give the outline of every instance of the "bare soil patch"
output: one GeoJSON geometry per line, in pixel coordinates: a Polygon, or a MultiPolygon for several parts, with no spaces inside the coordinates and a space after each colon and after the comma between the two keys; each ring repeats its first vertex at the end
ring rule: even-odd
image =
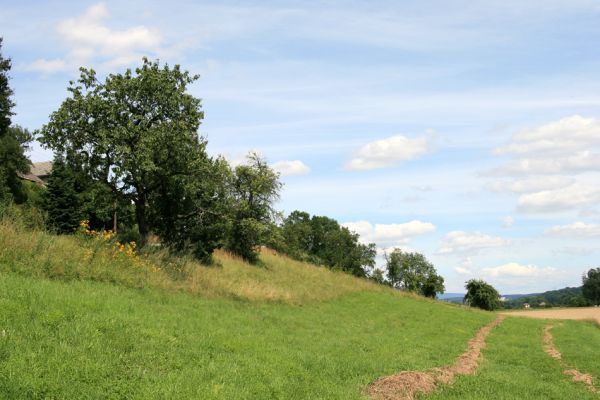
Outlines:
{"type": "Polygon", "coordinates": [[[554,309],[533,310],[517,311],[510,311],[502,312],[501,314],[509,316],[519,316],[532,318],[549,319],[561,319],[584,320],[592,320],[599,324],[600,324],[600,307],[588,307],[584,308],[576,308],[554,309]]]}
{"type": "Polygon", "coordinates": [[[554,325],[548,325],[544,328],[543,341],[543,347],[545,352],[560,363],[564,369],[562,373],[572,376],[573,381],[577,382],[581,382],[585,384],[589,390],[595,393],[599,393],[600,391],[594,386],[594,377],[589,374],[583,373],[565,363],[562,359],[562,356],[560,352],[556,347],[554,343],[551,331],[554,325]]]}
{"type": "Polygon", "coordinates": [[[367,393],[372,399],[383,400],[414,400],[417,395],[429,393],[435,390],[438,385],[452,383],[457,375],[472,374],[476,371],[481,357],[481,352],[485,345],[485,340],[493,328],[501,323],[504,319],[504,315],[499,315],[497,319],[480,329],[476,335],[469,341],[467,350],[451,365],[424,371],[403,371],[397,374],[380,378],[367,387],[367,393]]]}

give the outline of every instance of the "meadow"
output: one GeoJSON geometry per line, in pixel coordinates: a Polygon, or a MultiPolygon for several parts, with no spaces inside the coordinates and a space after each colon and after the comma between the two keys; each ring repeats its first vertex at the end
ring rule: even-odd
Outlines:
{"type": "MultiPolygon", "coordinates": [[[[405,370],[424,370],[450,364],[467,348],[467,342],[480,328],[496,318],[494,314],[405,294],[343,273],[294,261],[269,250],[262,250],[260,266],[251,266],[225,252],[217,252],[214,266],[203,266],[189,259],[172,258],[158,251],[141,254],[121,250],[101,237],[56,236],[3,221],[0,226],[0,399],[365,399],[365,388],[379,377],[405,370]]],[[[477,373],[463,376],[423,398],[442,399],[530,399],[599,398],[582,384],[573,382],[542,349],[542,330],[548,321],[509,317],[490,333],[477,373]]],[[[598,377],[600,328],[585,322],[567,321],[553,329],[565,359],[598,377]]]]}

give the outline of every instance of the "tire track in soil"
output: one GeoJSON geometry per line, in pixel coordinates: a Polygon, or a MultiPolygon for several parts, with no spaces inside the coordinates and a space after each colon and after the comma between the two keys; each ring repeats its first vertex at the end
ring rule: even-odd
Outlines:
{"type": "Polygon", "coordinates": [[[505,316],[499,315],[493,322],[481,328],[473,338],[469,341],[467,350],[457,358],[453,365],[430,369],[425,371],[403,371],[397,374],[380,378],[368,386],[365,393],[372,399],[377,400],[413,400],[419,395],[433,392],[440,385],[447,384],[451,384],[457,375],[474,374],[477,368],[481,357],[481,352],[485,345],[485,340],[493,328],[497,326],[504,320],[505,316]]]}
{"type": "Polygon", "coordinates": [[[600,393],[594,384],[594,377],[589,374],[583,373],[568,365],[562,358],[560,351],[556,348],[551,331],[554,325],[548,325],[544,327],[543,340],[543,347],[545,352],[559,363],[563,369],[563,374],[572,376],[572,381],[584,383],[589,390],[595,393],[600,393]]]}

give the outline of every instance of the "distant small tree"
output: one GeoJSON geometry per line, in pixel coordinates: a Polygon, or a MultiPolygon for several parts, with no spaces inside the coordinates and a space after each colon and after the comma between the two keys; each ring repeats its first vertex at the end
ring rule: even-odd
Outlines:
{"type": "Polygon", "coordinates": [[[393,287],[402,289],[418,293],[425,296],[434,298],[439,293],[443,293],[445,289],[444,284],[444,279],[438,274],[433,264],[426,259],[424,255],[414,252],[404,252],[400,249],[396,248],[389,254],[385,255],[388,274],[388,279],[393,287]]]}
{"type": "Polygon", "coordinates": [[[501,307],[500,295],[494,287],[482,280],[472,279],[466,282],[466,286],[467,292],[464,298],[465,305],[466,304],[486,310],[492,311],[501,307]]]}
{"type": "Polygon", "coordinates": [[[379,268],[374,268],[369,278],[370,279],[379,284],[386,284],[387,282],[385,279],[385,275],[383,270],[379,268]]]}
{"type": "Polygon", "coordinates": [[[588,271],[582,278],[583,284],[582,290],[584,298],[590,302],[595,305],[600,305],[600,268],[593,268],[588,271]]]}

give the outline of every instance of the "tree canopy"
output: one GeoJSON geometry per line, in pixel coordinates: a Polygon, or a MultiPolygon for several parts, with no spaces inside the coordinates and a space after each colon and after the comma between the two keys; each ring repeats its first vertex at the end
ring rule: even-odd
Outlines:
{"type": "Polygon", "coordinates": [[[492,311],[501,307],[500,295],[494,287],[482,280],[472,279],[466,282],[466,286],[467,292],[464,298],[464,302],[468,305],[486,310],[492,311]]]}
{"type": "Polygon", "coordinates": [[[375,264],[376,248],[374,243],[366,244],[360,243],[359,236],[341,225],[334,219],[324,216],[311,216],[306,212],[295,210],[284,219],[282,227],[282,233],[285,243],[282,250],[294,258],[345,271],[360,277],[366,277],[375,264]]]}
{"type": "Polygon", "coordinates": [[[17,174],[23,174],[28,172],[31,164],[25,155],[28,143],[33,139],[27,130],[17,126],[11,126],[11,118],[14,114],[12,110],[15,104],[12,100],[13,92],[9,84],[9,77],[8,73],[11,68],[11,59],[2,57],[2,38],[0,38],[0,200],[7,199],[12,199],[19,203],[25,201],[25,191],[17,174]]]}
{"type": "Polygon", "coordinates": [[[109,74],[103,82],[99,81],[94,70],[82,68],[80,77],[77,82],[71,81],[68,90],[71,94],[51,116],[49,121],[38,133],[41,142],[59,154],[64,155],[70,163],[80,166],[91,178],[106,183],[116,198],[127,199],[135,204],[136,219],[142,242],[146,241],[152,227],[151,215],[157,193],[177,190],[176,186],[193,174],[199,160],[209,162],[205,152],[205,141],[198,136],[198,129],[203,117],[200,100],[187,92],[187,87],[198,78],[177,66],[170,68],[167,64],[161,67],[158,62],[144,59],[141,67],[118,74],[109,74]]]}
{"type": "Polygon", "coordinates": [[[582,290],[584,298],[585,298],[595,305],[600,305],[600,268],[591,268],[583,277],[583,285],[582,290]]]}
{"type": "Polygon", "coordinates": [[[418,293],[428,297],[436,297],[437,293],[443,293],[445,289],[444,284],[444,279],[437,272],[432,263],[428,261],[424,255],[414,252],[405,252],[397,248],[390,253],[385,255],[388,274],[388,280],[393,287],[418,293]]]}
{"type": "Polygon", "coordinates": [[[273,205],[279,197],[281,186],[279,179],[279,174],[270,168],[264,159],[255,153],[250,153],[247,158],[246,163],[236,166],[231,177],[230,188],[233,200],[232,218],[229,238],[227,244],[229,250],[251,262],[257,262],[258,255],[256,247],[265,242],[270,223],[275,219],[277,213],[273,205]]]}

